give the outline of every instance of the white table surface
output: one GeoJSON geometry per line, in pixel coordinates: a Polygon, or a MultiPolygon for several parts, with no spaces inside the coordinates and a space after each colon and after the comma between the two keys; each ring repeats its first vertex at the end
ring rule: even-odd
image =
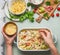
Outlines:
{"type": "MultiPolygon", "coordinates": [[[[18,31],[22,30],[20,29],[29,28],[47,28],[51,30],[54,36],[56,36],[58,40],[56,46],[60,54],[60,17],[56,17],[56,16],[53,18],[51,18],[47,21],[43,19],[41,23],[35,23],[37,22],[31,23],[27,20],[24,22],[23,23],[17,22],[16,23],[18,26],[18,31]]],[[[13,49],[13,55],[50,55],[49,52],[21,52],[14,44],[13,49]]],[[[3,4],[4,4],[3,0],[0,0],[1,5],[0,3],[1,8],[0,6],[1,9],[2,5],[3,4]]],[[[6,22],[10,21],[7,17],[6,19],[6,22]]],[[[55,13],[57,13],[58,11],[56,9],[55,13]]],[[[0,16],[2,16],[3,19],[3,17],[5,15],[1,15],[0,16]]],[[[2,13],[0,13],[0,14],[4,14],[2,13]]],[[[35,17],[36,19],[36,14],[35,17]]],[[[2,19],[0,20],[3,21],[2,19]]],[[[1,32],[0,35],[1,37],[1,32]]],[[[60,13],[60,12],[59,12],[59,13],[60,13]]]]}

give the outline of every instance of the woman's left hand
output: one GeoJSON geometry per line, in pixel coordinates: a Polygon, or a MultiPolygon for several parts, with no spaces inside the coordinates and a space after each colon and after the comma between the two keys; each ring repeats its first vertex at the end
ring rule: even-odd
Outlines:
{"type": "Polygon", "coordinates": [[[2,28],[2,33],[5,39],[6,46],[7,45],[12,45],[13,42],[16,36],[16,33],[15,35],[10,37],[5,34],[2,28]]]}

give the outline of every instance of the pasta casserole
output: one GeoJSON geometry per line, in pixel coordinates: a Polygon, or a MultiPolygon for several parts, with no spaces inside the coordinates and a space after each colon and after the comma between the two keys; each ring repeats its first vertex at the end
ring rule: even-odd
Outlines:
{"type": "Polygon", "coordinates": [[[48,49],[48,47],[45,43],[39,31],[40,30],[36,30],[32,29],[33,30],[28,29],[30,30],[23,30],[19,33],[18,38],[18,47],[23,50],[37,50],[48,49]]]}

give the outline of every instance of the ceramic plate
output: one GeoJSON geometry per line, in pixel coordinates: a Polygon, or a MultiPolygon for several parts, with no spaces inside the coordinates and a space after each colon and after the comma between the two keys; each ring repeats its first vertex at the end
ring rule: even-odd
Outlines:
{"type": "MultiPolygon", "coordinates": [[[[10,19],[9,11],[8,10],[8,6],[6,2],[5,8],[4,8],[6,16],[10,19]]],[[[11,19],[14,21],[19,21],[19,19],[11,19]]],[[[27,4],[28,2],[28,0],[24,0],[26,1],[27,4]]],[[[28,8],[28,7],[27,6],[27,8],[28,8]]]]}

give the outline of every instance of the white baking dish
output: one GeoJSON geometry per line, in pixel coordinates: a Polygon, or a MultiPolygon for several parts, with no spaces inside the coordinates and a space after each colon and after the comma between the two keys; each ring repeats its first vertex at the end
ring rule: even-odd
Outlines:
{"type": "MultiPolygon", "coordinates": [[[[24,50],[18,46],[18,35],[17,38],[17,43],[15,42],[13,43],[17,44],[18,49],[22,51],[49,51],[50,49],[49,48],[47,49],[35,50],[24,50]]],[[[55,44],[57,43],[57,37],[52,34],[52,37],[55,44]]],[[[19,33],[23,30],[34,30],[34,28],[29,29],[31,28],[27,29],[22,29],[19,33]]],[[[36,31],[38,29],[39,31],[39,28],[35,28],[36,31]]],[[[46,29],[45,27],[44,29],[46,29]]],[[[40,27],[40,29],[41,29],[41,28],[40,27]]],[[[48,28],[48,30],[49,30],[49,29],[48,28]]],[[[51,31],[51,30],[50,29],[50,31],[51,31]]]]}

